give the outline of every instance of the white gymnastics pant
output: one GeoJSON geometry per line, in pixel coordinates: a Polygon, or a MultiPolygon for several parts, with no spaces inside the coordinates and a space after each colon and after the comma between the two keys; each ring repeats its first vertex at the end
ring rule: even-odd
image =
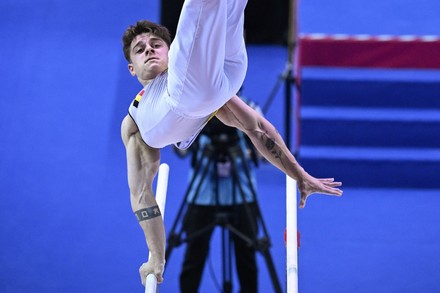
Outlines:
{"type": "Polygon", "coordinates": [[[169,94],[177,111],[188,116],[197,117],[206,116],[218,109],[237,93],[243,83],[247,68],[247,55],[243,36],[244,12],[247,0],[185,0],[177,28],[176,36],[171,46],[169,54],[168,85],[169,94]]]}

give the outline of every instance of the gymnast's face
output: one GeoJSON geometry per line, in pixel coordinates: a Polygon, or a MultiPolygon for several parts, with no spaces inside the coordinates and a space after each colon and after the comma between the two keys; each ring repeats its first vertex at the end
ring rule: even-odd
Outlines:
{"type": "Polygon", "coordinates": [[[148,82],[164,71],[168,68],[168,53],[169,49],[166,43],[161,39],[150,33],[144,33],[137,36],[132,42],[130,48],[130,58],[132,62],[127,66],[132,76],[137,76],[138,80],[145,86],[148,82]]]}

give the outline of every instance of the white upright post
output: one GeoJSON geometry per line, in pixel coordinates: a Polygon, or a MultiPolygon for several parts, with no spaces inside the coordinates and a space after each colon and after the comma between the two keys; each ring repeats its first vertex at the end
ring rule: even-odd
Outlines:
{"type": "Polygon", "coordinates": [[[165,210],[166,199],[168,182],[169,172],[169,167],[166,163],[162,163],[159,168],[157,185],[156,190],[156,201],[158,205],[162,215],[162,218],[164,218],[165,210]]]}
{"type": "Polygon", "coordinates": [[[286,265],[287,287],[287,293],[298,293],[298,263],[297,230],[297,182],[293,179],[286,175],[286,244],[286,265]]]}
{"type": "MultiPolygon", "coordinates": [[[[164,218],[165,210],[166,198],[168,182],[169,172],[169,167],[166,163],[162,163],[159,168],[157,184],[156,189],[156,201],[161,212],[162,218],[164,218]]],[[[157,289],[157,280],[154,274],[150,274],[146,277],[145,288],[145,293],[156,293],[157,289]]],[[[149,256],[150,257],[151,253],[149,256]]]]}

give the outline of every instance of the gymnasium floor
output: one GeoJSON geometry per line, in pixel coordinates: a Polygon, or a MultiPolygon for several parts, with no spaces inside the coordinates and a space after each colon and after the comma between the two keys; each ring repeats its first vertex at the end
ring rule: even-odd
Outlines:
{"type": "MultiPolygon", "coordinates": [[[[119,138],[119,125],[133,96],[139,89],[138,82],[128,75],[122,53],[120,37],[126,26],[141,18],[159,21],[159,0],[92,1],[2,0],[0,4],[0,73],[1,77],[0,120],[0,193],[2,200],[0,211],[0,292],[9,293],[34,292],[41,293],[143,292],[138,275],[138,267],[147,256],[143,235],[131,211],[126,180],[124,148],[119,138]]],[[[440,292],[440,236],[439,189],[391,189],[346,187],[342,199],[314,195],[298,216],[301,244],[299,252],[299,289],[301,293],[322,292],[338,293],[367,292],[440,292]]],[[[438,13],[440,6],[436,1],[375,1],[339,1],[337,5],[326,1],[303,2],[300,9],[301,31],[305,33],[392,34],[440,35],[438,13]]],[[[284,175],[268,165],[263,165],[257,170],[259,202],[272,240],[271,252],[283,289],[285,273],[284,225],[284,175]]],[[[285,47],[252,45],[248,47],[249,67],[243,94],[263,105],[284,67],[287,55],[285,47]]],[[[161,158],[171,166],[165,225],[170,228],[185,189],[189,162],[178,158],[166,147],[161,158]]],[[[220,281],[219,236],[216,232],[212,241],[210,261],[205,272],[200,292],[220,292],[215,285],[215,280],[220,281]]],[[[182,247],[174,250],[168,264],[161,292],[178,292],[178,279],[183,251],[182,247]]],[[[280,91],[266,116],[284,133],[282,117],[277,110],[283,107],[282,95],[280,91]]],[[[259,256],[260,292],[272,292],[272,287],[264,264],[259,256]]],[[[235,293],[238,282],[234,280],[235,293]]]]}

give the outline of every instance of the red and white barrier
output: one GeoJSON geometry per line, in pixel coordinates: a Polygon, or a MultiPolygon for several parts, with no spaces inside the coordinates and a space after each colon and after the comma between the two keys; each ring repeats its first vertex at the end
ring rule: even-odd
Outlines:
{"type": "Polygon", "coordinates": [[[302,34],[299,39],[299,62],[304,66],[344,67],[389,68],[428,69],[440,69],[440,36],[426,36],[404,35],[399,36],[387,35],[351,35],[339,34],[335,35],[319,34],[302,34]]]}

